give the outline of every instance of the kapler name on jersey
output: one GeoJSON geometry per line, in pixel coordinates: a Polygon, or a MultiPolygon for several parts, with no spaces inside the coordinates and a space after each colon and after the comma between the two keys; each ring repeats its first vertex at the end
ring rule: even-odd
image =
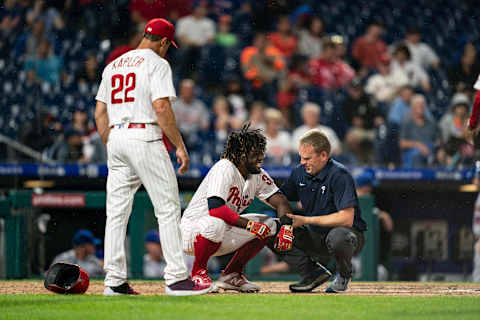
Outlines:
{"type": "Polygon", "coordinates": [[[139,56],[136,56],[132,57],[122,57],[118,59],[115,60],[112,65],[113,69],[124,67],[139,67],[142,63],[144,60],[144,58],[139,56]]]}
{"type": "Polygon", "coordinates": [[[241,200],[240,198],[239,193],[239,188],[235,186],[234,186],[229,189],[229,195],[226,201],[231,203],[237,207],[241,205],[242,207],[246,207],[250,205],[252,203],[253,199],[248,200],[248,195],[243,196],[241,200]]]}

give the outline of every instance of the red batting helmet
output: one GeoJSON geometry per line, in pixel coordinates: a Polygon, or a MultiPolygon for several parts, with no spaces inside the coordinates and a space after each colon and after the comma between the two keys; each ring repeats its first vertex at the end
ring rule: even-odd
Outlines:
{"type": "Polygon", "coordinates": [[[51,266],[47,272],[45,278],[44,285],[46,289],[59,294],[82,294],[87,291],[89,284],[89,277],[86,271],[76,264],[72,264],[60,262],[51,266]]]}

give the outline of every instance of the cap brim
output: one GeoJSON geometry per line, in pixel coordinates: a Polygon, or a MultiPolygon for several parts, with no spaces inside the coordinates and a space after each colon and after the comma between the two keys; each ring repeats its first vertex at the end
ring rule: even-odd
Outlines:
{"type": "Polygon", "coordinates": [[[178,49],[178,45],[174,42],[176,41],[171,41],[171,43],[174,47],[178,49]]]}

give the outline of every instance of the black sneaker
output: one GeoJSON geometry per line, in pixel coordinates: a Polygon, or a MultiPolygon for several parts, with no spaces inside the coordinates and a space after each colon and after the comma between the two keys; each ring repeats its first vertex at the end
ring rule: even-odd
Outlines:
{"type": "Polygon", "coordinates": [[[131,287],[128,282],[126,282],[122,284],[122,285],[114,287],[106,287],[104,290],[103,295],[106,296],[110,296],[129,295],[140,295],[140,293],[136,291],[132,288],[131,287]]]}
{"type": "Polygon", "coordinates": [[[327,281],[332,275],[329,270],[319,263],[317,263],[318,267],[316,270],[305,276],[297,283],[293,284],[289,286],[290,291],[295,292],[310,292],[327,281]]]}

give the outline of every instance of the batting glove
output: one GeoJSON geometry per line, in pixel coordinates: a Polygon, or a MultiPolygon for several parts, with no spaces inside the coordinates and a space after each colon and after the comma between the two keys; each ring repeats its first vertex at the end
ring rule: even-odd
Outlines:
{"type": "Polygon", "coordinates": [[[293,241],[294,237],[293,233],[293,229],[291,225],[283,225],[277,235],[275,239],[274,248],[275,249],[279,251],[287,251],[291,249],[293,245],[293,241]]]}
{"type": "Polygon", "coordinates": [[[267,225],[260,222],[249,220],[245,229],[252,233],[258,238],[262,240],[264,240],[269,236],[271,231],[269,227],[267,225]]]}

